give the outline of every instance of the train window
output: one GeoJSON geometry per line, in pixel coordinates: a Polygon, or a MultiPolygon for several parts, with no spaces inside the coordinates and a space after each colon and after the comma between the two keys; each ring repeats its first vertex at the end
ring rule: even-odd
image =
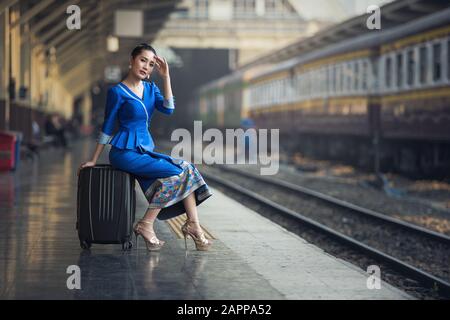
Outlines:
{"type": "Polygon", "coordinates": [[[331,83],[330,79],[332,78],[332,68],[329,64],[326,68],[326,94],[329,95],[331,90],[331,83]]]}
{"type": "Polygon", "coordinates": [[[276,98],[279,103],[283,98],[283,80],[280,79],[275,82],[276,84],[276,98]]]}
{"type": "Polygon", "coordinates": [[[447,41],[447,78],[450,82],[450,39],[448,40],[447,41]]]}
{"type": "Polygon", "coordinates": [[[208,17],[208,1],[204,0],[196,0],[195,3],[195,13],[194,13],[196,18],[204,18],[208,17]]]}
{"type": "Polygon", "coordinates": [[[255,0],[243,0],[245,1],[239,0],[240,1],[234,0],[233,2],[234,16],[238,18],[248,18],[253,16],[256,15],[256,4],[255,0]]]}
{"type": "Polygon", "coordinates": [[[346,92],[347,68],[346,64],[342,64],[341,67],[342,76],[341,77],[341,90],[343,93],[346,92]]]}
{"type": "Polygon", "coordinates": [[[317,72],[317,76],[318,88],[317,92],[319,95],[322,94],[323,90],[323,69],[319,69],[317,72]]]}
{"type": "Polygon", "coordinates": [[[287,89],[286,80],[284,79],[280,79],[278,82],[278,84],[280,88],[279,95],[280,101],[285,101],[287,97],[287,89]]]}
{"type": "Polygon", "coordinates": [[[312,95],[315,96],[316,96],[319,90],[319,72],[318,70],[314,70],[312,73],[312,79],[311,77],[312,83],[312,95]]]}
{"type": "Polygon", "coordinates": [[[344,71],[345,71],[344,66],[345,65],[341,64],[339,66],[339,92],[342,93],[344,92],[344,90],[345,76],[344,71]]]}
{"type": "Polygon", "coordinates": [[[255,101],[257,106],[260,106],[261,102],[261,87],[262,86],[258,85],[255,91],[255,101]]]}
{"type": "Polygon", "coordinates": [[[354,64],[354,90],[357,91],[359,90],[359,61],[356,61],[354,64]]]}
{"type": "Polygon", "coordinates": [[[349,91],[351,83],[350,72],[350,67],[349,63],[345,63],[343,66],[344,80],[343,88],[343,92],[347,93],[349,91]]]}
{"type": "Polygon", "coordinates": [[[317,91],[317,71],[314,70],[310,72],[310,91],[311,97],[314,97],[317,91]]]}
{"type": "Polygon", "coordinates": [[[386,57],[385,62],[385,84],[386,88],[390,88],[391,87],[392,71],[392,62],[391,57],[386,57]]]}
{"type": "Polygon", "coordinates": [[[264,105],[265,93],[264,84],[261,84],[259,88],[259,92],[258,94],[259,100],[259,104],[260,106],[264,105]]]}
{"type": "Polygon", "coordinates": [[[315,70],[311,72],[311,94],[312,96],[316,96],[318,91],[318,72],[319,71],[315,70]]]}
{"type": "Polygon", "coordinates": [[[299,82],[300,88],[300,97],[303,99],[305,95],[305,78],[303,73],[301,76],[300,74],[300,84],[299,82]]]}
{"type": "Polygon", "coordinates": [[[252,89],[251,87],[250,96],[250,105],[253,109],[255,107],[257,103],[257,98],[256,89],[254,86],[252,89]]]}
{"type": "Polygon", "coordinates": [[[296,77],[292,77],[290,78],[289,79],[289,95],[290,93],[289,102],[290,102],[294,101],[296,98],[296,85],[297,79],[296,77]]]}
{"type": "Polygon", "coordinates": [[[306,72],[304,75],[304,97],[307,98],[309,94],[309,72],[306,72]]]}
{"type": "Polygon", "coordinates": [[[427,56],[428,58],[427,52],[427,48],[426,46],[422,46],[419,50],[419,76],[420,82],[421,84],[425,84],[427,81],[427,56]]]}
{"type": "Polygon", "coordinates": [[[255,103],[258,107],[260,105],[261,101],[261,87],[259,84],[256,88],[255,93],[255,103]]]}
{"type": "Polygon", "coordinates": [[[270,95],[270,103],[272,104],[276,101],[280,101],[282,98],[282,86],[279,79],[278,81],[271,82],[270,88],[271,86],[270,95]]]}
{"type": "Polygon", "coordinates": [[[336,94],[337,92],[337,66],[335,65],[332,66],[332,70],[331,83],[331,89],[333,94],[336,94]]]}
{"type": "Polygon", "coordinates": [[[325,72],[324,74],[325,69],[321,68],[319,72],[319,91],[320,95],[322,95],[325,89],[325,72]]]}
{"type": "Polygon", "coordinates": [[[287,102],[288,101],[291,97],[292,96],[291,91],[291,81],[290,83],[289,78],[287,78],[284,80],[285,88],[284,86],[284,90],[286,94],[285,98],[287,102]]]}
{"type": "Polygon", "coordinates": [[[364,91],[367,90],[368,70],[368,66],[367,61],[363,61],[362,68],[362,88],[364,91]]]}
{"type": "Polygon", "coordinates": [[[275,93],[272,98],[272,102],[278,101],[282,101],[285,98],[283,80],[281,79],[275,82],[275,93]]]}
{"type": "Polygon", "coordinates": [[[437,81],[441,80],[441,74],[442,74],[441,70],[442,66],[441,57],[441,44],[439,43],[435,43],[432,48],[433,56],[433,81],[437,81]]]}
{"type": "Polygon", "coordinates": [[[327,88],[328,91],[330,95],[334,93],[335,91],[334,84],[335,86],[335,66],[333,65],[329,65],[328,70],[327,88]]]}
{"type": "Polygon", "coordinates": [[[339,65],[337,65],[335,66],[336,70],[335,79],[336,92],[338,95],[341,91],[341,66],[339,65]]]}
{"type": "Polygon", "coordinates": [[[337,92],[336,88],[337,78],[337,73],[336,69],[337,69],[336,65],[334,65],[333,64],[332,69],[331,83],[332,92],[335,93],[337,92]]]}
{"type": "Polygon", "coordinates": [[[260,106],[264,105],[265,94],[266,90],[265,89],[265,85],[263,84],[261,84],[259,88],[259,95],[258,93],[259,99],[259,104],[260,106]]]}
{"type": "Polygon", "coordinates": [[[414,82],[415,74],[415,66],[414,51],[413,49],[409,49],[407,53],[407,83],[409,86],[413,86],[414,82]]]}
{"type": "Polygon", "coordinates": [[[308,71],[307,76],[307,87],[306,92],[308,97],[311,97],[313,91],[312,86],[313,78],[312,80],[313,75],[312,71],[308,71]]]}
{"type": "Polygon", "coordinates": [[[403,55],[401,52],[396,55],[396,69],[397,83],[397,87],[401,88],[403,84],[403,55]]]}
{"type": "Polygon", "coordinates": [[[295,89],[297,93],[297,98],[298,100],[302,98],[302,77],[299,73],[297,76],[297,80],[295,89]]]}
{"type": "Polygon", "coordinates": [[[250,91],[250,104],[249,102],[250,108],[254,108],[254,107],[256,103],[256,99],[255,88],[251,88],[250,91]]]}
{"type": "Polygon", "coordinates": [[[352,65],[351,63],[347,63],[346,66],[346,75],[347,73],[346,90],[347,92],[351,92],[352,88],[352,84],[353,74],[352,65]]]}
{"type": "Polygon", "coordinates": [[[307,72],[306,72],[304,76],[305,76],[305,82],[304,93],[306,98],[310,97],[309,96],[310,79],[310,75],[309,71],[307,72]]]}
{"type": "Polygon", "coordinates": [[[313,72],[313,92],[314,96],[317,96],[320,90],[320,70],[316,70],[314,71],[313,72]]]}
{"type": "Polygon", "coordinates": [[[303,97],[303,76],[304,75],[300,74],[298,76],[297,90],[300,92],[298,94],[300,99],[304,98],[303,97]]]}
{"type": "Polygon", "coordinates": [[[276,82],[271,81],[266,84],[267,90],[267,103],[271,104],[276,93],[277,88],[276,87],[276,82]]]}
{"type": "Polygon", "coordinates": [[[263,86],[263,96],[262,105],[267,105],[269,103],[270,95],[270,87],[268,83],[264,83],[263,86]]]}
{"type": "Polygon", "coordinates": [[[304,75],[304,97],[307,98],[308,98],[309,94],[309,72],[306,72],[304,75]]]}

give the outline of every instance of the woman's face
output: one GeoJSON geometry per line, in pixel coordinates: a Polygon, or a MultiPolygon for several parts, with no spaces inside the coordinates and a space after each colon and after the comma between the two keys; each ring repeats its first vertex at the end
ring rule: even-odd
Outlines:
{"type": "Polygon", "coordinates": [[[131,72],[138,78],[142,80],[147,78],[152,72],[154,68],[155,64],[155,55],[152,51],[148,50],[143,50],[140,54],[133,59],[132,57],[131,62],[131,72]]]}

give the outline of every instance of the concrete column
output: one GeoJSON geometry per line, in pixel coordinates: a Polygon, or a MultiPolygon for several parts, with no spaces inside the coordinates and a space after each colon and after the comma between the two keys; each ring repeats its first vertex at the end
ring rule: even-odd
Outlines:
{"type": "Polygon", "coordinates": [[[427,59],[426,78],[426,86],[431,86],[434,84],[433,77],[433,57],[432,42],[428,42],[426,43],[427,53],[427,59]]]}
{"type": "Polygon", "coordinates": [[[2,28],[2,36],[4,41],[1,42],[3,43],[2,50],[2,66],[1,70],[2,86],[2,96],[5,100],[5,105],[3,113],[0,117],[2,121],[2,129],[9,130],[10,108],[9,93],[8,88],[10,68],[10,27],[9,29],[10,21],[10,11],[8,7],[3,11],[2,28]]]}
{"type": "MultiPolygon", "coordinates": [[[[10,28],[11,40],[10,39],[11,55],[10,59],[11,67],[11,78],[15,80],[15,89],[16,99],[18,99],[18,89],[20,86],[21,62],[21,43],[20,24],[14,28],[10,28]]],[[[11,22],[16,21],[20,18],[20,9],[18,4],[10,9],[10,16],[11,22]]]]}
{"type": "Polygon", "coordinates": [[[450,48],[449,49],[450,43],[450,38],[445,38],[441,40],[442,53],[441,51],[442,55],[441,57],[442,61],[442,78],[443,82],[450,83],[450,74],[449,70],[450,70],[449,62],[450,48]]]}
{"type": "Polygon", "coordinates": [[[419,48],[417,45],[414,49],[414,58],[415,62],[414,69],[415,67],[414,82],[414,87],[419,87],[420,85],[420,59],[419,48]]]}
{"type": "Polygon", "coordinates": [[[27,104],[31,105],[30,85],[31,83],[31,49],[30,47],[31,41],[29,29],[29,25],[28,23],[22,26],[23,29],[21,34],[25,37],[21,43],[20,53],[21,55],[20,63],[21,67],[20,74],[20,86],[23,86],[26,90],[26,94],[24,98],[20,98],[21,100],[26,102],[27,104]]]}
{"type": "Polygon", "coordinates": [[[5,38],[6,34],[5,29],[6,28],[5,21],[5,13],[1,13],[3,14],[0,14],[0,100],[2,100],[6,99],[6,70],[5,66],[6,42],[5,38]]]}

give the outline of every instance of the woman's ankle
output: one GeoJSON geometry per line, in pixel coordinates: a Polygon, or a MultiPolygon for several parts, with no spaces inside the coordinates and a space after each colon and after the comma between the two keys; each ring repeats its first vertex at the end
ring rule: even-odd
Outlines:
{"type": "Polygon", "coordinates": [[[141,224],[148,226],[152,226],[153,228],[154,222],[156,220],[147,219],[143,218],[139,220],[138,223],[143,223],[141,224]]]}

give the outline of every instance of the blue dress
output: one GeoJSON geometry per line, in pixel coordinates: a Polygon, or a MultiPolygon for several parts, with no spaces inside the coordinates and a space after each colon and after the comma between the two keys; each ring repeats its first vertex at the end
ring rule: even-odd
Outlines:
{"type": "Polygon", "coordinates": [[[157,218],[163,220],[185,213],[185,209],[182,200],[194,191],[197,205],[213,195],[195,166],[181,159],[176,159],[164,154],[154,152],[154,142],[149,131],[150,120],[155,109],[169,115],[175,110],[173,98],[165,100],[155,83],[143,82],[144,86],[143,98],[139,97],[122,82],[108,89],[104,122],[97,142],[101,144],[108,144],[112,146],[109,155],[109,159],[112,166],[118,169],[132,174],[137,180],[149,203],[149,208],[162,208],[157,218]],[[118,132],[114,132],[118,120],[119,126],[118,132]]]}

